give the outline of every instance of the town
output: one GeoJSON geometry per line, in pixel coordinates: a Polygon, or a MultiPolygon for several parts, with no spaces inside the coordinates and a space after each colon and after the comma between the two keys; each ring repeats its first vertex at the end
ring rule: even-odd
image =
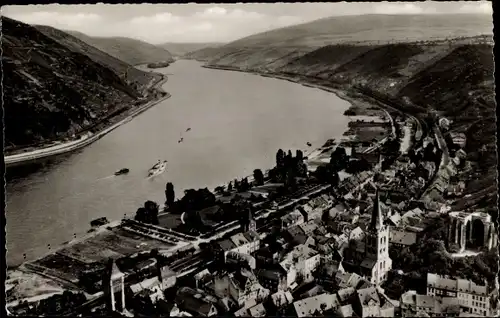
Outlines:
{"type": "Polygon", "coordinates": [[[178,317],[227,315],[261,317],[269,316],[410,317],[462,316],[475,317],[498,316],[497,233],[491,214],[474,204],[461,208],[454,203],[466,195],[463,191],[474,163],[467,160],[465,134],[450,131],[451,121],[432,113],[413,115],[380,103],[371,111],[379,117],[352,121],[342,141],[328,140],[321,148],[308,153],[277,150],[275,167],[266,171],[256,169],[252,176],[231,182],[215,189],[186,190],[183,197],[177,200],[173,183],[166,184],[164,207],[150,200],[132,216],[125,215],[122,221],[108,223],[105,218],[94,221],[87,237],[72,241],[42,258],[22,265],[21,270],[57,282],[64,291],[43,299],[20,297],[16,284],[19,278],[7,277],[7,310],[15,315],[68,315],[167,316],[178,317]]]}

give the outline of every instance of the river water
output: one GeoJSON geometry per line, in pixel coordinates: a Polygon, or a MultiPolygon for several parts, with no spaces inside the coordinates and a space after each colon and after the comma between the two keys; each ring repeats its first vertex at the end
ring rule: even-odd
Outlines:
{"type": "Polygon", "coordinates": [[[164,87],[172,96],[89,146],[81,150],[26,176],[8,181],[6,194],[7,242],[7,264],[14,265],[21,262],[26,254],[26,259],[33,259],[47,252],[49,244],[53,247],[84,233],[90,228],[89,221],[105,215],[109,221],[132,215],[147,199],[163,203],[165,184],[172,181],[178,198],[186,188],[214,187],[239,177],[250,175],[255,168],[267,169],[273,166],[277,149],[307,149],[306,142],[311,142],[314,148],[320,146],[329,138],[340,138],[347,127],[349,119],[342,115],[350,104],[331,93],[285,81],[245,73],[202,68],[200,62],[180,60],[165,69],[154,70],[168,74],[169,79],[164,87]],[[160,159],[169,160],[166,173],[150,179],[146,178],[148,169],[160,159]],[[114,177],[112,173],[123,167],[130,168],[130,174],[114,177]],[[177,143],[182,136],[184,141],[177,143]]]}

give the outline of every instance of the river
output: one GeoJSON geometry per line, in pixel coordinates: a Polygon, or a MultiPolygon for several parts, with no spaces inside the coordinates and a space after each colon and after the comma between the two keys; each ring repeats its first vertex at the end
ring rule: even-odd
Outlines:
{"type": "Polygon", "coordinates": [[[347,127],[349,119],[342,114],[350,105],[331,93],[289,82],[245,73],[202,68],[200,62],[180,60],[165,69],[154,70],[167,74],[170,80],[163,86],[172,96],[89,146],[27,175],[9,180],[6,188],[7,248],[7,264],[14,265],[26,259],[33,259],[47,252],[49,244],[53,247],[84,233],[90,228],[89,221],[105,215],[109,221],[132,215],[147,199],[163,203],[165,184],[170,181],[174,184],[177,197],[181,197],[184,189],[206,187],[212,188],[238,177],[250,175],[255,168],[267,169],[273,166],[277,149],[307,149],[306,142],[311,142],[316,148],[330,138],[340,138],[347,127]],[[148,169],[161,158],[169,161],[166,173],[150,179],[146,178],[148,169]],[[112,173],[123,167],[130,168],[130,174],[114,177],[112,173]],[[177,143],[182,136],[185,141],[177,143]]]}

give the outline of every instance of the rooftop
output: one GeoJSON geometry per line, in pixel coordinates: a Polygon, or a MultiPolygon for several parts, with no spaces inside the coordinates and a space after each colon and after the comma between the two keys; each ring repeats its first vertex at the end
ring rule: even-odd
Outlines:
{"type": "Polygon", "coordinates": [[[294,247],[292,251],[287,254],[286,254],[284,258],[280,264],[284,269],[288,271],[295,263],[306,260],[315,256],[319,254],[318,253],[317,251],[303,244],[294,247]]]}
{"type": "Polygon", "coordinates": [[[294,302],[294,307],[298,317],[304,317],[313,315],[316,311],[321,312],[337,307],[339,303],[336,295],[328,294],[327,293],[307,298],[294,302]]]}

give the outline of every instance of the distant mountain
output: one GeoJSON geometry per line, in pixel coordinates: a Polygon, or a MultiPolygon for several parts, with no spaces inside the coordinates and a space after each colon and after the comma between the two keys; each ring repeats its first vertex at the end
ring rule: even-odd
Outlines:
{"type": "Polygon", "coordinates": [[[41,144],[46,140],[59,139],[89,128],[139,104],[138,98],[142,97],[143,91],[155,78],[148,73],[140,71],[94,48],[83,43],[59,30],[45,27],[43,33],[37,28],[2,16],[2,58],[4,78],[8,79],[3,82],[3,94],[6,152],[15,147],[41,144]],[[118,75],[129,68],[129,76],[118,75]]]}
{"type": "Polygon", "coordinates": [[[472,14],[455,14],[453,15],[370,15],[330,17],[306,23],[268,31],[243,38],[214,49],[202,49],[189,54],[189,58],[207,61],[210,60],[217,64],[230,64],[240,60],[243,67],[251,67],[264,61],[270,62],[277,59],[281,59],[285,56],[295,58],[319,48],[330,44],[363,42],[365,44],[380,44],[413,40],[424,40],[478,35],[479,34],[492,34],[492,16],[472,14]]]}
{"type": "Polygon", "coordinates": [[[249,36],[227,44],[228,47],[253,47],[257,46],[290,47],[309,47],[316,48],[331,44],[360,41],[365,42],[385,42],[389,41],[422,40],[467,36],[472,36],[480,34],[492,34],[492,16],[476,14],[454,14],[452,15],[372,15],[350,16],[330,17],[306,23],[273,30],[249,36]]]}
{"type": "Polygon", "coordinates": [[[171,53],[163,48],[146,42],[135,39],[123,37],[93,37],[79,32],[66,30],[64,31],[91,45],[119,59],[132,65],[137,65],[158,62],[172,62],[173,58],[171,53]]]}
{"type": "Polygon", "coordinates": [[[201,49],[217,47],[224,45],[223,43],[212,42],[214,43],[166,43],[158,45],[158,46],[167,50],[174,56],[178,57],[182,57],[186,54],[190,52],[196,51],[201,49]]]}

